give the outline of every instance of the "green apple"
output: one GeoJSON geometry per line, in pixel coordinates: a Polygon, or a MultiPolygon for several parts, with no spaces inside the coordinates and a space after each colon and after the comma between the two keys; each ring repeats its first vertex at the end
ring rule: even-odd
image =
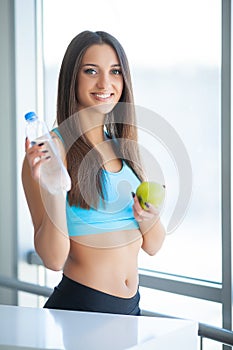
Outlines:
{"type": "Polygon", "coordinates": [[[155,182],[142,182],[138,187],[136,191],[136,194],[139,200],[139,202],[141,206],[144,210],[148,210],[148,209],[145,203],[150,203],[156,207],[157,208],[161,205],[164,200],[165,196],[165,186],[155,182]]]}

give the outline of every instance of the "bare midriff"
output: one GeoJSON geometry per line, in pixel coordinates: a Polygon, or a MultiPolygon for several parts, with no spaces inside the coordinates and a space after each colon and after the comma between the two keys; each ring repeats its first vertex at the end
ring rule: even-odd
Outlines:
{"type": "Polygon", "coordinates": [[[109,232],[101,234],[95,234],[84,236],[80,236],[70,237],[70,252],[64,268],[64,274],[73,280],[87,286],[112,295],[125,298],[130,298],[136,294],[138,287],[138,253],[142,243],[142,237],[139,230],[124,230],[126,231],[109,232]]]}

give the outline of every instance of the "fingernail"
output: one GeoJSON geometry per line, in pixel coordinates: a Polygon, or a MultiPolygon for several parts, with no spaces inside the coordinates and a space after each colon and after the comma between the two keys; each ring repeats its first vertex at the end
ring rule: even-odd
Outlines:
{"type": "Polygon", "coordinates": [[[45,143],[42,143],[38,144],[38,146],[43,146],[44,144],[45,143]]]}
{"type": "Polygon", "coordinates": [[[42,153],[48,153],[48,150],[43,150],[42,153]]]}
{"type": "Polygon", "coordinates": [[[51,156],[48,156],[45,158],[46,160],[51,158],[51,156]]]}
{"type": "Polygon", "coordinates": [[[148,208],[150,208],[150,205],[146,202],[145,201],[145,206],[148,208]]]}
{"type": "Polygon", "coordinates": [[[135,197],[135,193],[133,192],[131,192],[132,197],[134,198],[135,197]]]}

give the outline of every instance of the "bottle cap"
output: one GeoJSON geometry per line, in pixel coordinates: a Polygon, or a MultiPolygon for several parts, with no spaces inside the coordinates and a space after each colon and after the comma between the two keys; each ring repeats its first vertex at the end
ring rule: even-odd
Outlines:
{"type": "Polygon", "coordinates": [[[35,112],[29,112],[25,114],[25,120],[29,121],[32,120],[37,119],[37,116],[35,112]]]}

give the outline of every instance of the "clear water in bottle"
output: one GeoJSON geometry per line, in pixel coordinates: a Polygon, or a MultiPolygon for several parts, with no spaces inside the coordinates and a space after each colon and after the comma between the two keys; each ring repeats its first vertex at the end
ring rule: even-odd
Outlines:
{"type": "Polygon", "coordinates": [[[26,135],[30,141],[32,145],[37,144],[44,143],[44,149],[47,151],[44,158],[51,157],[40,165],[40,185],[53,194],[59,193],[62,190],[69,191],[71,187],[71,180],[69,175],[66,169],[60,156],[59,151],[56,146],[50,134],[45,122],[39,119],[34,112],[30,112],[25,115],[26,123],[26,135]]]}

